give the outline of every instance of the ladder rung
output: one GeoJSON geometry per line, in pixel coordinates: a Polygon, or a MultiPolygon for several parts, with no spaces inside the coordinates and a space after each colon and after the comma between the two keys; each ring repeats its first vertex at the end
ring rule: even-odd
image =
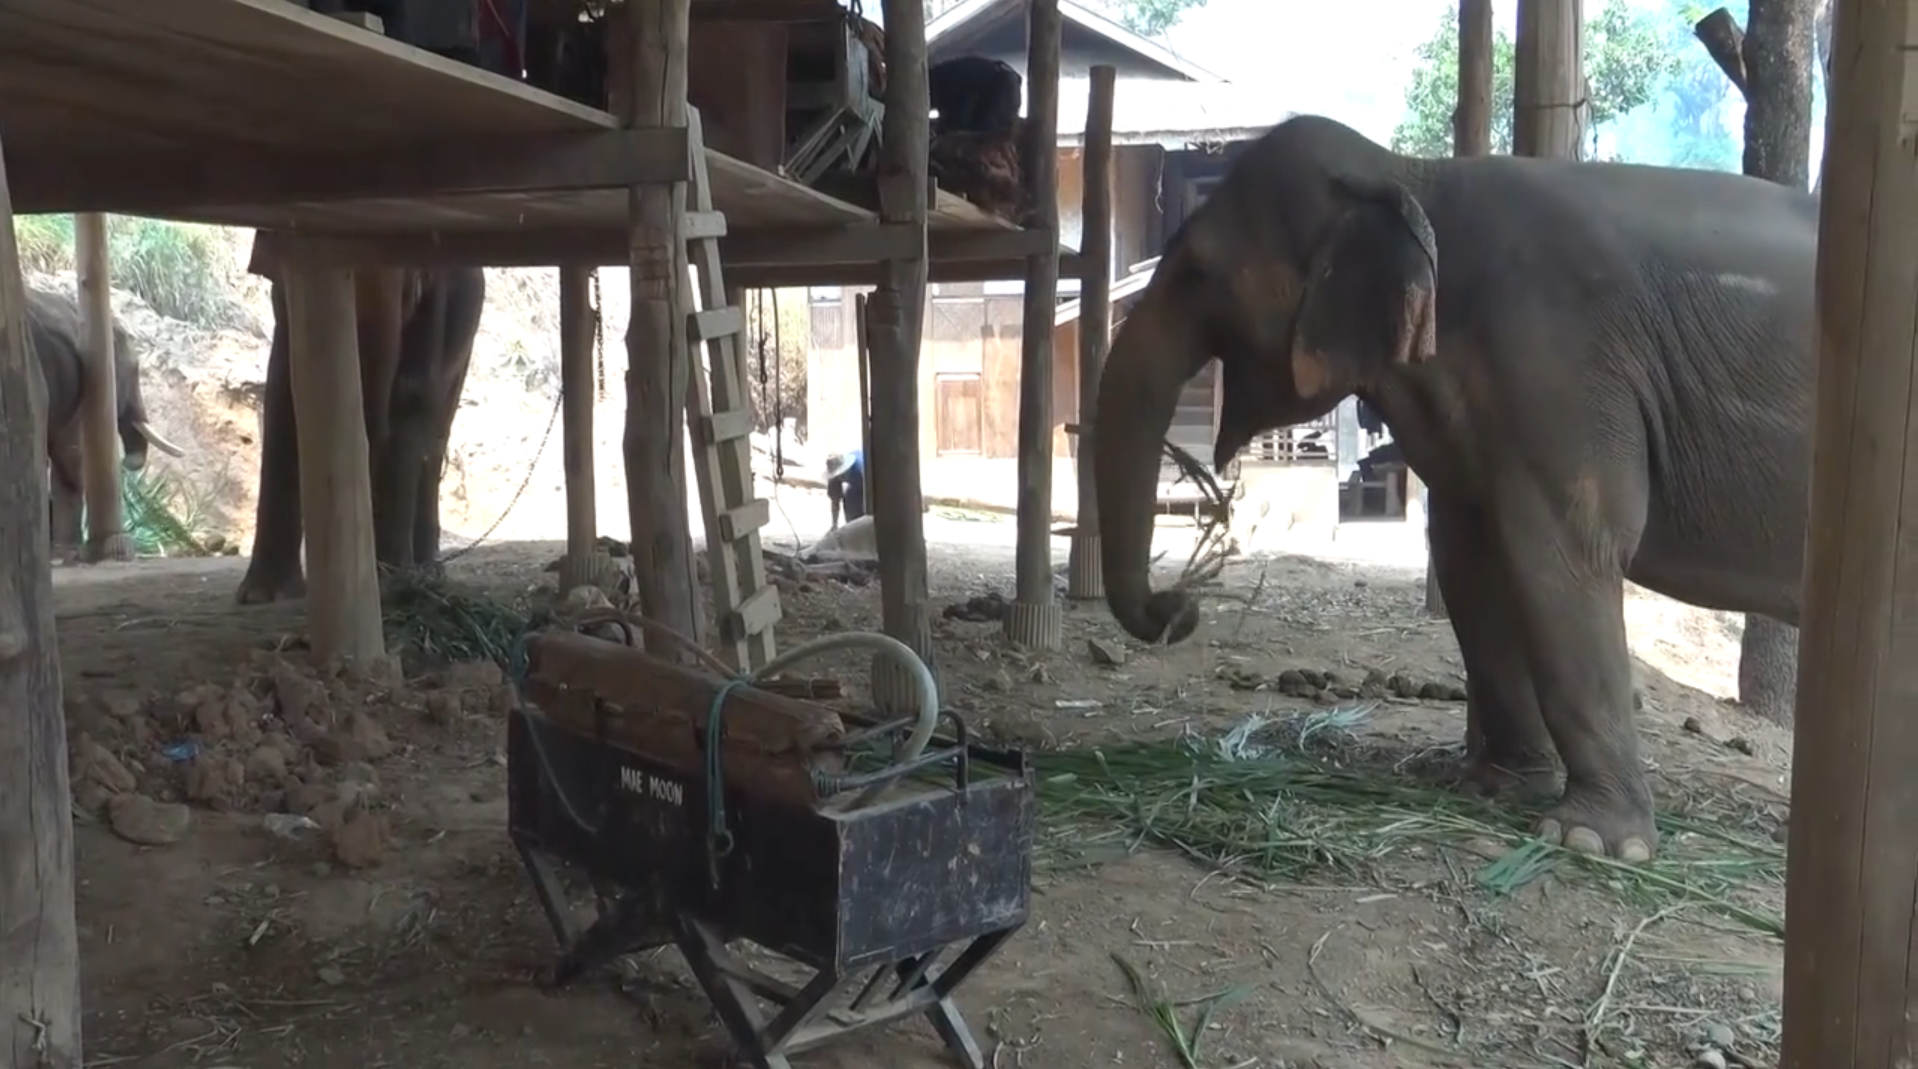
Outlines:
{"type": "Polygon", "coordinates": [[[765,499],[755,499],[744,504],[721,513],[718,517],[718,525],[722,539],[729,543],[736,542],[770,525],[770,503],[765,499]]]}
{"type": "MultiPolygon", "coordinates": [[[[777,587],[768,585],[751,594],[735,609],[725,615],[721,623],[722,642],[739,642],[776,626],[782,615],[777,587]]],[[[742,576],[742,582],[749,581],[742,576]]]]}
{"type": "Polygon", "coordinates": [[[704,446],[714,446],[748,436],[753,432],[751,414],[745,410],[733,410],[700,417],[696,422],[700,444],[704,446]]]}
{"type": "Polygon", "coordinates": [[[743,334],[745,327],[745,318],[742,311],[735,307],[720,307],[694,313],[691,317],[690,331],[692,343],[700,343],[743,334]]]}
{"type": "Polygon", "coordinates": [[[685,241],[713,240],[725,237],[728,231],[726,218],[723,213],[716,211],[687,211],[685,215],[685,241]]]}

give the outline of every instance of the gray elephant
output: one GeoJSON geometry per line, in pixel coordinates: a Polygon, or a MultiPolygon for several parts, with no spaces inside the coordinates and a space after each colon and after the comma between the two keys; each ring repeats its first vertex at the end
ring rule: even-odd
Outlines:
{"type": "MultiPolygon", "coordinates": [[[[439,491],[449,438],[477,334],[485,297],[484,271],[476,267],[435,271],[359,270],[355,274],[364,425],[368,436],[376,558],[383,567],[400,570],[433,565],[439,553],[439,491]]],[[[235,597],[245,605],[304,596],[302,557],[303,530],[296,414],[292,395],[287,303],[283,288],[275,277],[271,292],[275,327],[268,361],[256,530],[251,561],[235,597]]],[[[257,242],[253,270],[273,278],[277,265],[257,242]]]]}
{"type": "MultiPolygon", "coordinates": [[[[47,442],[51,474],[49,495],[51,540],[55,559],[70,555],[79,545],[83,502],[82,423],[85,383],[85,326],[77,300],[62,294],[28,288],[26,324],[47,388],[47,442]]],[[[149,424],[142,393],[138,361],[127,333],[117,321],[112,325],[118,429],[123,449],[122,467],[132,472],[145,469],[150,447],[177,458],[185,452],[157,433],[149,424]]]]}
{"type": "Polygon", "coordinates": [[[1431,556],[1468,673],[1467,774],[1483,788],[1551,785],[1554,752],[1566,768],[1562,793],[1536,824],[1540,835],[1575,849],[1639,862],[1657,850],[1652,799],[1638,753],[1623,605],[1626,578],[1688,603],[1798,623],[1808,495],[1816,209],[1812,195],[1752,178],[1706,171],[1507,157],[1426,160],[1401,157],[1325,117],[1294,117],[1251,146],[1169,244],[1153,280],[1115,338],[1098,392],[1094,455],[1108,607],[1134,637],[1179,642],[1194,630],[1198,613],[1183,592],[1151,590],[1148,573],[1161,445],[1183,383],[1213,357],[1222,364],[1224,402],[1214,460],[1227,462],[1257,433],[1317,418],[1354,393],[1379,412],[1431,493],[1431,556]]]}

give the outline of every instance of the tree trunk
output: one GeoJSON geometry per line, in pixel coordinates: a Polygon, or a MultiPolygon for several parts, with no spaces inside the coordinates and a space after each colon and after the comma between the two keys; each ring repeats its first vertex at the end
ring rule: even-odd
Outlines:
{"type": "MultiPolygon", "coordinates": [[[[1801,189],[1808,185],[1814,37],[1822,40],[1822,54],[1829,58],[1829,4],[1821,15],[1816,0],[1750,0],[1750,25],[1741,32],[1723,8],[1700,22],[1698,35],[1746,98],[1744,173],[1801,189]],[[1822,36],[1815,28],[1824,19],[1822,36]]],[[[1791,723],[1797,692],[1798,628],[1766,618],[1747,614],[1741,646],[1738,683],[1738,700],[1751,711],[1780,723],[1791,723]]]]}

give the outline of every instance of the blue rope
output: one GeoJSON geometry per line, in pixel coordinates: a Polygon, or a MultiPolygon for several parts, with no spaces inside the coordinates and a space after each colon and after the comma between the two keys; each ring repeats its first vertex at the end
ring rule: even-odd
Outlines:
{"type": "Polygon", "coordinates": [[[723,770],[721,739],[723,710],[726,699],[734,690],[751,684],[751,677],[743,675],[724,681],[716,691],[709,709],[705,738],[709,833],[709,874],[715,888],[719,882],[719,862],[731,853],[734,842],[725,820],[723,770]]]}

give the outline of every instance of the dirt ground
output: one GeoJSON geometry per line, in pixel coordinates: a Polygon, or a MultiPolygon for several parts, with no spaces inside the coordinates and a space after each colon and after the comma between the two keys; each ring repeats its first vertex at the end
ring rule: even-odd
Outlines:
{"type": "MultiPolygon", "coordinates": [[[[367,680],[315,681],[282,646],[300,628],[299,606],[233,606],[243,557],[57,569],[60,638],[74,759],[88,1065],[326,1068],[727,1065],[723,1036],[673,951],[636,961],[617,984],[591,977],[558,994],[535,985],[554,945],[504,833],[503,721],[496,673],[474,668],[398,686],[367,680]]],[[[1179,1066],[1163,1034],[1136,1007],[1113,955],[1124,955],[1174,1002],[1237,988],[1241,997],[1213,1017],[1196,1064],[1203,1067],[1581,1066],[1770,1065],[1776,1039],[1780,945],[1704,901],[1650,900],[1606,870],[1565,865],[1507,895],[1490,892],[1478,875],[1499,847],[1465,841],[1401,849],[1366,870],[1283,884],[1222,874],[1152,846],[1072,864],[1039,858],[1032,920],[958,998],[995,1066],[1179,1066]]],[[[1199,639],[1166,651],[1126,641],[1100,605],[1070,610],[1065,651],[1041,658],[1005,647],[994,624],[940,619],[936,641],[952,705],[996,735],[1032,748],[1076,747],[1324,709],[1325,702],[1247,685],[1289,669],[1379,670],[1453,686],[1462,680],[1449,628],[1424,616],[1416,540],[1383,533],[1371,542],[1233,562],[1199,639]],[[1093,665],[1088,638],[1125,649],[1123,666],[1093,665]]],[[[1783,819],[1789,737],[1730,704],[1738,624],[1634,591],[1628,608],[1642,671],[1644,752],[1667,810],[1729,812],[1767,846],[1783,819]]],[[[1345,749],[1387,778],[1461,735],[1460,703],[1391,697],[1353,725],[1345,749]]],[[[1009,522],[929,516],[935,608],[1011,584],[1009,522]]],[[[789,591],[781,644],[878,622],[878,588],[819,582],[789,591]]],[[[450,566],[452,579],[516,596],[545,585],[557,542],[486,544],[450,566]]],[[[914,1020],[799,1061],[855,1069],[948,1065],[926,1024],[914,1020]]],[[[1741,908],[1783,913],[1776,879],[1741,892],[1741,908]]],[[[816,531],[824,508],[801,491],[783,491],[782,505],[816,531]]],[[[864,669],[844,660],[818,669],[862,693],[864,669]]]]}

